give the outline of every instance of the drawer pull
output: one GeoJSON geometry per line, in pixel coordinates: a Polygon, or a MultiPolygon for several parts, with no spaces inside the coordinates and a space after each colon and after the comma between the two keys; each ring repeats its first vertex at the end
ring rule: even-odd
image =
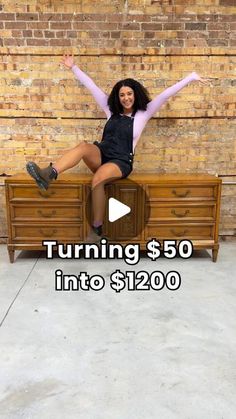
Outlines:
{"type": "Polygon", "coordinates": [[[41,210],[39,210],[37,211],[39,215],[45,218],[50,218],[56,215],[56,210],[51,211],[51,213],[43,213],[43,211],[41,210]]]}
{"type": "Polygon", "coordinates": [[[173,209],[171,212],[172,214],[179,218],[182,218],[186,216],[189,212],[189,210],[186,210],[184,214],[180,214],[176,213],[177,212],[173,209]]]}
{"type": "Polygon", "coordinates": [[[175,189],[171,191],[173,192],[172,193],[177,197],[182,198],[187,197],[187,196],[190,192],[190,190],[188,190],[184,193],[182,194],[180,193],[179,195],[175,189]]]}
{"type": "Polygon", "coordinates": [[[43,236],[48,237],[52,237],[57,231],[57,229],[55,229],[51,230],[51,231],[52,232],[48,231],[46,233],[42,231],[44,230],[40,229],[39,230],[39,231],[43,236]]]}
{"type": "Polygon", "coordinates": [[[54,195],[55,193],[55,191],[51,190],[53,191],[44,191],[38,190],[38,193],[44,198],[48,198],[54,195]]]}
{"type": "Polygon", "coordinates": [[[178,233],[176,232],[172,229],[170,230],[173,235],[177,237],[185,236],[187,234],[188,230],[184,230],[183,232],[178,233]]]}

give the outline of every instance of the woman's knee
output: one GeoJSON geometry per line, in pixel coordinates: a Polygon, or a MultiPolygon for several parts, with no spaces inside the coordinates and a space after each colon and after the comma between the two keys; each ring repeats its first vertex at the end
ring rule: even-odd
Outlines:
{"type": "Polygon", "coordinates": [[[88,157],[91,153],[90,146],[91,145],[86,142],[87,141],[83,141],[81,142],[75,146],[73,150],[74,150],[75,154],[77,154],[83,159],[88,157]]]}
{"type": "Polygon", "coordinates": [[[105,183],[104,176],[101,174],[96,172],[93,177],[92,180],[92,184],[91,182],[92,189],[93,189],[99,185],[99,184],[104,185],[105,183]]]}
{"type": "Polygon", "coordinates": [[[99,168],[94,175],[92,181],[92,188],[94,188],[100,184],[104,185],[114,180],[119,179],[122,177],[122,173],[120,168],[115,164],[111,162],[107,163],[106,163],[99,168]]]}
{"type": "Polygon", "coordinates": [[[81,142],[74,147],[74,149],[80,150],[84,152],[86,152],[88,147],[87,148],[88,144],[84,141],[81,142]]]}

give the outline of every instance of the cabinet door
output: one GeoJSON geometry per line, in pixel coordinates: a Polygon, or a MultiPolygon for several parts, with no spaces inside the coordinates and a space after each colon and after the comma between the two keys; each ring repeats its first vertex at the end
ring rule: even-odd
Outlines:
{"type": "MultiPolygon", "coordinates": [[[[106,200],[104,222],[103,234],[115,242],[124,241],[140,241],[142,238],[142,233],[144,222],[144,198],[142,189],[132,183],[129,184],[125,183],[117,183],[112,184],[112,183],[105,186],[106,196],[106,200]],[[109,222],[109,198],[114,198],[131,208],[130,213],[113,222],[109,222]]],[[[91,191],[89,187],[87,187],[86,200],[87,201],[86,208],[86,219],[92,221],[93,217],[92,212],[91,191]]],[[[89,223],[86,224],[86,235],[89,230],[89,223]]]]}
{"type": "Polygon", "coordinates": [[[114,240],[119,241],[137,241],[141,240],[142,236],[143,223],[144,215],[144,200],[142,188],[138,188],[138,186],[132,183],[128,184],[118,184],[113,185],[114,189],[114,193],[113,197],[131,208],[130,212],[121,218],[111,224],[113,225],[112,229],[112,233],[114,240]]]}

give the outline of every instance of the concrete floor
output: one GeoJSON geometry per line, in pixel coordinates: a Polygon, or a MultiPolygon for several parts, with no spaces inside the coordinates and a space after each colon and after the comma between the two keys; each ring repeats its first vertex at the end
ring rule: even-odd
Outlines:
{"type": "Polygon", "coordinates": [[[217,262],[213,263],[207,251],[196,252],[190,260],[160,258],[155,262],[144,256],[137,265],[131,266],[122,261],[100,261],[46,259],[43,252],[17,252],[17,258],[14,264],[9,263],[5,244],[0,246],[0,319],[1,323],[0,334],[1,355],[0,360],[0,418],[78,419],[235,419],[236,413],[236,242],[222,242],[217,262]],[[159,291],[123,291],[116,293],[110,286],[110,274],[117,269],[153,272],[159,270],[166,274],[170,270],[180,271],[182,282],[177,292],[166,289],[159,291]],[[66,274],[77,274],[86,270],[89,275],[100,274],[106,278],[106,286],[100,291],[55,291],[55,269],[61,269],[66,274]]]}

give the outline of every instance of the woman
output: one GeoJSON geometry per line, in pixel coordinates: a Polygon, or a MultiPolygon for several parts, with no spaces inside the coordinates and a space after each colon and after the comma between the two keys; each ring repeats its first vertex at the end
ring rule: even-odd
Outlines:
{"type": "Polygon", "coordinates": [[[82,159],[89,168],[94,174],[92,181],[92,195],[93,217],[92,229],[87,241],[98,242],[102,234],[102,227],[105,208],[105,194],[104,185],[113,180],[127,177],[131,173],[135,148],[142,132],[147,122],[160,108],[170,97],[174,95],[190,82],[195,81],[199,81],[204,84],[207,84],[209,79],[204,79],[194,72],[189,75],[179,82],[168,88],[151,101],[147,91],[138,81],[131,79],[120,80],[113,88],[109,97],[83,72],[75,65],[73,56],[65,55],[61,63],[67,68],[71,69],[77,79],[90,90],[96,101],[104,111],[107,117],[107,122],[104,129],[101,142],[95,141],[92,145],[84,141],[68,151],[54,163],[43,169],[39,168],[35,162],[28,162],[26,167],[28,172],[34,179],[40,188],[47,189],[52,181],[61,173],[77,165],[82,159]]]}

